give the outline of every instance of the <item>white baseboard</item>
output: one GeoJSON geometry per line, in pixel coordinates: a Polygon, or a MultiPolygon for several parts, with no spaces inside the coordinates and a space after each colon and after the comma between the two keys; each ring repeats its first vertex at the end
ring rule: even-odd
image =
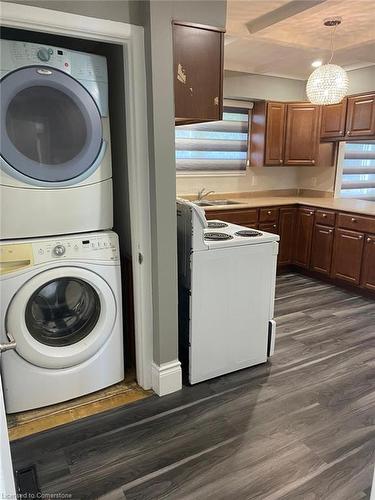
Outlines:
{"type": "Polygon", "coordinates": [[[181,363],[177,360],[159,365],[153,362],[152,365],[152,387],[155,393],[162,396],[178,391],[182,388],[182,384],[181,363]]]}

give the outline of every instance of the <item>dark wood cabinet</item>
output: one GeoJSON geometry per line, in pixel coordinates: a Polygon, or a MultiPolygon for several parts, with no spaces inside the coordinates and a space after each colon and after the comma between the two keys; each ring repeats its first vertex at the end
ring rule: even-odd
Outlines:
{"type": "Polygon", "coordinates": [[[280,208],[278,229],[280,237],[278,263],[281,266],[289,265],[292,263],[293,257],[294,238],[296,221],[297,209],[293,207],[284,207],[280,208]]]}
{"type": "Polygon", "coordinates": [[[266,110],[266,131],[265,154],[265,165],[273,165],[278,166],[283,164],[284,160],[285,125],[286,110],[287,106],[285,103],[279,102],[268,102],[266,110]]]}
{"type": "Polygon", "coordinates": [[[285,142],[285,165],[316,165],[318,160],[319,148],[320,107],[318,106],[306,103],[296,103],[287,105],[286,137],[285,142]]]}
{"type": "Polygon", "coordinates": [[[353,284],[358,285],[360,281],[361,265],[364,241],[364,234],[362,233],[340,229],[336,229],[335,233],[333,258],[332,267],[332,277],[338,279],[344,280],[353,284]]]}
{"type": "Polygon", "coordinates": [[[313,238],[311,254],[311,268],[313,271],[321,273],[325,275],[330,275],[333,249],[334,235],[334,229],[330,227],[324,226],[319,224],[315,224],[313,234],[313,238]]]}
{"type": "Polygon", "coordinates": [[[174,78],[175,110],[176,124],[181,124],[221,120],[223,105],[223,30],[199,25],[174,21],[173,26],[174,78]]]}
{"type": "Polygon", "coordinates": [[[375,235],[367,235],[365,241],[364,246],[364,250],[362,262],[361,279],[361,285],[362,287],[371,291],[375,291],[375,235]]]}
{"type": "Polygon", "coordinates": [[[346,124],[346,134],[347,138],[363,138],[375,136],[375,93],[371,93],[367,94],[364,94],[348,97],[347,115],[346,124]]]}
{"type": "Polygon", "coordinates": [[[279,234],[278,224],[276,223],[259,223],[258,228],[261,232],[262,231],[275,234],[279,234]]]}
{"type": "Polygon", "coordinates": [[[341,138],[345,136],[346,113],[347,111],[347,99],[342,99],[344,100],[340,103],[326,106],[322,106],[321,125],[321,131],[320,133],[321,139],[328,139],[341,138]]]}
{"type": "Polygon", "coordinates": [[[297,211],[297,218],[295,232],[296,236],[295,237],[293,263],[297,266],[305,268],[309,268],[311,251],[312,239],[314,224],[314,210],[309,208],[299,208],[297,211]]]}

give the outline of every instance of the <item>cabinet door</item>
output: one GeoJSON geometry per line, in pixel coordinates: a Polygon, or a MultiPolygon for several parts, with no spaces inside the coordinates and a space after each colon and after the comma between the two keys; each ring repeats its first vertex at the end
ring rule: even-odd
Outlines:
{"type": "Polygon", "coordinates": [[[258,226],[259,230],[266,232],[275,234],[279,234],[279,232],[278,225],[275,223],[260,223],[258,226]]]}
{"type": "Polygon", "coordinates": [[[347,106],[347,99],[343,99],[341,103],[330,105],[322,106],[321,127],[321,139],[337,138],[344,137],[345,133],[345,125],[347,106]]]}
{"type": "Polygon", "coordinates": [[[223,33],[217,30],[199,27],[192,25],[174,22],[173,27],[174,74],[175,111],[176,123],[191,123],[203,121],[222,120],[222,95],[223,73],[223,33]]]}
{"type": "Polygon", "coordinates": [[[265,157],[265,165],[282,165],[284,161],[284,151],[285,129],[286,103],[278,102],[267,102],[266,121],[266,134],[265,157]]]}
{"type": "Polygon", "coordinates": [[[346,125],[346,134],[349,138],[362,137],[371,137],[375,135],[375,94],[366,94],[364,95],[348,97],[348,105],[346,125]]]}
{"type": "Polygon", "coordinates": [[[361,286],[372,291],[375,291],[375,235],[368,235],[366,238],[362,263],[361,280],[361,286]]]}
{"type": "Polygon", "coordinates": [[[287,265],[292,264],[294,239],[296,219],[297,209],[292,207],[284,207],[280,208],[279,223],[279,229],[278,227],[280,238],[279,248],[278,263],[280,265],[287,265]]]}
{"type": "Polygon", "coordinates": [[[296,233],[293,263],[299,267],[308,268],[310,263],[311,248],[314,223],[314,210],[306,208],[299,208],[297,212],[297,216],[296,233]]]}
{"type": "Polygon", "coordinates": [[[314,228],[311,258],[311,269],[322,274],[329,275],[331,270],[331,265],[333,248],[334,234],[334,229],[329,227],[316,224],[314,228]]]}
{"type": "Polygon", "coordinates": [[[315,165],[317,161],[319,149],[320,131],[320,106],[304,103],[287,104],[287,117],[285,147],[285,165],[315,165]]]}
{"type": "Polygon", "coordinates": [[[334,251],[332,269],[332,277],[344,280],[354,284],[359,284],[360,279],[361,265],[364,241],[364,234],[358,232],[339,229],[336,229],[334,241],[334,251]]]}

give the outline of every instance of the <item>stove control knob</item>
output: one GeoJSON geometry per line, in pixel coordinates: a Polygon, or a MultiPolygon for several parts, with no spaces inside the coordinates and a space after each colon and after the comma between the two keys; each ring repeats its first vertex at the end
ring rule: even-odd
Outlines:
{"type": "Polygon", "coordinates": [[[54,255],[58,257],[62,256],[64,255],[66,250],[64,246],[62,245],[56,245],[53,250],[54,255]]]}

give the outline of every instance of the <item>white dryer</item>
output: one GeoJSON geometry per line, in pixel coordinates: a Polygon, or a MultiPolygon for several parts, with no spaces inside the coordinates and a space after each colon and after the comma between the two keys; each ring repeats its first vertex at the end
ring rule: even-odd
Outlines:
{"type": "Polygon", "coordinates": [[[112,232],[99,232],[52,239],[45,238],[4,242],[0,242],[0,292],[1,298],[0,321],[0,340],[2,347],[16,344],[15,349],[3,351],[1,355],[1,371],[7,413],[12,413],[45,406],[87,394],[119,382],[124,378],[120,261],[117,235],[112,232]]]}
{"type": "Polygon", "coordinates": [[[1,104],[0,139],[0,167],[1,239],[33,237],[109,229],[113,226],[112,178],[110,136],[108,105],[108,86],[107,65],[105,57],[50,46],[0,39],[0,94],[1,104]]]}

